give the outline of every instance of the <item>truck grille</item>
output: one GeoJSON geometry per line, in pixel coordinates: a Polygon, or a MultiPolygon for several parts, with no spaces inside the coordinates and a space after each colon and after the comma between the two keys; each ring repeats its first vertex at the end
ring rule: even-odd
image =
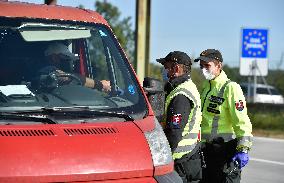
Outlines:
{"type": "Polygon", "coordinates": [[[0,130],[0,136],[55,136],[55,132],[54,134],[53,130],[0,130]]]}
{"type": "MultiPolygon", "coordinates": [[[[22,129],[17,130],[15,129],[3,129],[1,130],[0,131],[0,137],[9,137],[13,136],[16,137],[16,136],[20,137],[24,136],[26,137],[31,136],[29,137],[36,136],[56,136],[55,132],[51,129],[40,130],[36,129],[30,129],[26,130],[22,129]]],[[[118,130],[115,128],[102,127],[98,128],[67,128],[63,129],[66,135],[72,136],[77,135],[94,135],[109,134],[113,134],[118,133],[118,130]]]]}
{"type": "Polygon", "coordinates": [[[76,135],[90,135],[107,134],[111,134],[118,133],[118,130],[114,128],[109,128],[103,127],[105,128],[93,128],[77,129],[64,129],[64,131],[67,135],[71,136],[76,135]]]}

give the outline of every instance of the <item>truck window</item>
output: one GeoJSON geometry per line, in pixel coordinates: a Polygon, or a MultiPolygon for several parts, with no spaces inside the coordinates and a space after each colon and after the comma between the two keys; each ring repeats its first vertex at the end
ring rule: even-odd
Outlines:
{"type": "Polygon", "coordinates": [[[256,90],[257,94],[269,94],[269,92],[267,88],[257,88],[257,92],[256,90]]]}
{"type": "Polygon", "coordinates": [[[65,24],[46,25],[35,22],[27,22],[17,20],[17,22],[10,22],[11,26],[0,27],[0,91],[0,111],[7,111],[16,109],[21,111],[45,108],[80,107],[84,107],[94,110],[112,111],[126,113],[138,118],[142,118],[147,112],[146,104],[139,85],[129,64],[109,28],[105,26],[92,25],[92,26],[65,24]],[[103,81],[109,82],[111,89],[108,91],[96,84],[101,83],[102,86],[103,81]],[[52,65],[50,59],[52,56],[51,52],[56,52],[58,63],[52,65]],[[56,48],[50,48],[50,45],[57,45],[56,48]]]}

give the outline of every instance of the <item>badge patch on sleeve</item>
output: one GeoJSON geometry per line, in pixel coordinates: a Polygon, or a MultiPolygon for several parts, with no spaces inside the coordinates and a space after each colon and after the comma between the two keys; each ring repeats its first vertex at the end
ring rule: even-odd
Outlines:
{"type": "Polygon", "coordinates": [[[239,102],[235,102],[235,106],[238,111],[242,111],[244,109],[244,105],[242,100],[237,101],[239,102]]]}
{"type": "Polygon", "coordinates": [[[180,114],[177,114],[173,115],[171,119],[173,119],[171,121],[174,127],[179,128],[180,128],[181,121],[182,119],[182,115],[180,114]]]}

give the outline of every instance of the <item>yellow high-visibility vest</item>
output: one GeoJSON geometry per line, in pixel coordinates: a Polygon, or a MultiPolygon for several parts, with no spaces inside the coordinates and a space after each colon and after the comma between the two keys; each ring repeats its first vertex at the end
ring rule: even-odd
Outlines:
{"type": "Polygon", "coordinates": [[[182,133],[182,139],[181,139],[173,153],[173,159],[179,159],[186,154],[190,153],[195,147],[197,145],[198,141],[198,133],[200,133],[200,125],[202,117],[201,116],[201,105],[200,96],[195,84],[194,84],[190,79],[185,82],[179,85],[173,90],[169,94],[166,99],[165,106],[165,114],[167,114],[168,107],[174,97],[180,94],[183,95],[193,102],[193,107],[190,113],[187,124],[185,126],[182,133]]]}

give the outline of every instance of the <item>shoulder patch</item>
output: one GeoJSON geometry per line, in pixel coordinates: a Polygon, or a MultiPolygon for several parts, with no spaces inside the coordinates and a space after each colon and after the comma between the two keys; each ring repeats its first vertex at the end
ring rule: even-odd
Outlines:
{"type": "Polygon", "coordinates": [[[171,121],[172,125],[176,128],[180,128],[180,126],[182,119],[182,115],[180,114],[176,114],[171,117],[171,121]]]}
{"type": "Polygon", "coordinates": [[[242,100],[237,101],[235,102],[235,106],[238,111],[242,111],[244,109],[244,105],[242,100]]]}

